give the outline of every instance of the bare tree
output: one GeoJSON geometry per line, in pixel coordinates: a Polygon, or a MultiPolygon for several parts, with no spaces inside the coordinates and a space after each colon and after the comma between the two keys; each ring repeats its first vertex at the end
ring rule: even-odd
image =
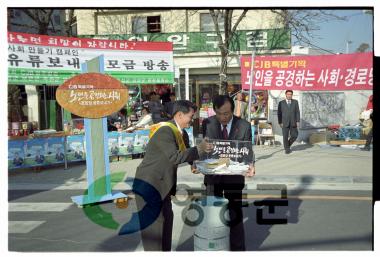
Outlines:
{"type": "Polygon", "coordinates": [[[51,19],[54,9],[22,9],[20,10],[24,13],[36,23],[34,24],[30,24],[30,27],[34,27],[38,30],[38,34],[47,35],[49,30],[49,24],[51,23],[51,19]]]}
{"type": "Polygon", "coordinates": [[[23,121],[23,116],[22,107],[20,101],[20,89],[18,86],[10,85],[8,83],[8,120],[15,122],[23,121]]]}
{"type": "MultiPolygon", "coordinates": [[[[65,34],[70,37],[71,36],[73,36],[72,32],[72,26],[76,21],[76,17],[74,13],[74,9],[68,9],[66,12],[66,17],[64,25],[65,34]]],[[[74,36],[76,36],[75,34],[74,36]]]]}
{"type": "MultiPolygon", "coordinates": [[[[8,31],[12,30],[10,25],[17,26],[19,30],[26,33],[30,33],[31,29],[35,33],[43,35],[48,35],[51,31],[55,32],[54,25],[52,21],[52,16],[55,9],[13,9],[9,8],[7,13],[8,19],[8,31]],[[16,11],[30,18],[27,22],[18,19],[15,15],[16,11]]],[[[8,85],[8,116],[11,121],[21,121],[25,120],[25,118],[22,111],[22,107],[20,93],[20,88],[15,85],[8,85]]],[[[62,116],[57,116],[58,118],[62,116]]]]}
{"type": "Polygon", "coordinates": [[[365,52],[370,49],[370,45],[366,43],[361,43],[360,45],[356,50],[356,52],[361,52],[361,53],[365,52]]]}
{"type": "Polygon", "coordinates": [[[335,14],[333,10],[301,9],[295,9],[289,10],[284,9],[280,10],[270,10],[274,13],[277,14],[277,18],[280,23],[284,24],[285,28],[290,29],[292,35],[295,40],[295,44],[306,44],[315,47],[320,48],[312,43],[313,39],[318,38],[316,34],[315,34],[320,28],[319,24],[336,20],[347,20],[347,17],[343,16],[339,16],[335,14]]]}
{"type": "MultiPolygon", "coordinates": [[[[296,40],[295,43],[302,43],[320,48],[311,43],[312,39],[316,38],[314,32],[320,29],[319,24],[335,20],[346,20],[347,18],[336,15],[332,10],[314,10],[296,9],[288,10],[284,9],[278,10],[272,10],[270,11],[277,15],[277,23],[284,24],[284,28],[289,29],[296,40]]],[[[229,53],[229,47],[234,39],[233,37],[238,25],[246,15],[248,10],[244,9],[242,13],[238,17],[233,25],[233,14],[234,10],[228,9],[224,10],[216,9],[210,9],[209,11],[212,18],[219,43],[218,45],[221,53],[220,82],[219,93],[225,93],[227,85],[227,80],[228,64],[227,64],[229,53]],[[221,30],[219,22],[220,18],[223,18],[224,31],[221,30]]]]}
{"type": "Polygon", "coordinates": [[[224,10],[220,10],[210,9],[210,14],[212,18],[217,36],[218,42],[218,46],[220,50],[221,56],[221,64],[219,73],[220,75],[219,93],[225,93],[227,85],[227,80],[228,62],[227,64],[229,53],[229,47],[232,41],[236,30],[239,24],[245,16],[248,10],[244,9],[237,19],[233,25],[233,14],[234,10],[230,9],[224,10]],[[221,31],[218,21],[219,21],[219,17],[223,19],[224,27],[224,31],[221,31]]]}

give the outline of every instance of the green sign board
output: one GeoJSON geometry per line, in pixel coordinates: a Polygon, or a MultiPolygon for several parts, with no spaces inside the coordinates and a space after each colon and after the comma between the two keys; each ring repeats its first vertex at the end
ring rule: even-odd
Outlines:
{"type": "MultiPolygon", "coordinates": [[[[82,37],[92,37],[108,39],[114,39],[134,41],[169,42],[173,42],[173,50],[175,54],[202,52],[219,52],[217,35],[216,32],[177,32],[175,33],[157,33],[135,34],[121,34],[99,35],[85,35],[82,37]]],[[[291,49],[291,35],[289,29],[268,29],[266,30],[242,30],[236,31],[229,47],[230,51],[251,51],[253,47],[259,50],[291,49]]]]}
{"type": "Polygon", "coordinates": [[[67,79],[79,74],[80,72],[71,71],[51,70],[44,69],[40,70],[34,69],[24,69],[8,68],[8,84],[25,84],[27,83],[32,85],[36,84],[59,85],[65,82],[67,79]]]}
{"type": "MultiPolygon", "coordinates": [[[[80,74],[80,72],[60,70],[50,70],[22,69],[8,68],[8,84],[25,84],[26,82],[30,84],[37,84],[58,85],[62,84],[68,79],[76,75],[80,74]]],[[[120,81],[125,84],[172,84],[174,80],[174,73],[172,72],[128,72],[117,72],[110,71],[104,73],[112,76],[120,81]]]]}
{"type": "Polygon", "coordinates": [[[111,40],[88,38],[75,38],[30,34],[14,32],[8,32],[8,84],[26,84],[30,85],[37,84],[59,85],[68,79],[76,75],[80,74],[81,64],[86,63],[90,58],[95,58],[100,55],[104,55],[102,66],[104,73],[112,76],[126,84],[170,84],[174,83],[174,78],[173,45],[169,42],[132,42],[125,40],[111,40]]]}

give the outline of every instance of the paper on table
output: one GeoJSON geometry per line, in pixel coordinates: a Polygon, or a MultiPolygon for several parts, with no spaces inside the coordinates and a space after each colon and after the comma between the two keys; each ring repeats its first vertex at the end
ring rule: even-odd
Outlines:
{"type": "Polygon", "coordinates": [[[211,171],[216,171],[220,170],[225,167],[227,167],[227,166],[224,162],[224,164],[218,166],[211,171]]]}
{"type": "Polygon", "coordinates": [[[209,168],[208,165],[213,163],[217,163],[217,159],[206,159],[208,160],[200,161],[195,161],[195,163],[200,172],[206,175],[207,174],[212,174],[221,175],[219,174],[228,175],[242,175],[248,170],[249,166],[243,163],[235,162],[231,162],[229,166],[228,166],[224,163],[214,168],[209,168]]]}
{"type": "Polygon", "coordinates": [[[218,163],[218,159],[208,159],[201,161],[205,163],[208,164],[213,164],[218,163]]]}

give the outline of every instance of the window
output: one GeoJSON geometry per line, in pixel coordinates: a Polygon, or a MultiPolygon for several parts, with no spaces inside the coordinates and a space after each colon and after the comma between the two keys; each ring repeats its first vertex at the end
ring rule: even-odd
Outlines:
{"type": "Polygon", "coordinates": [[[70,28],[71,30],[71,36],[77,36],[77,23],[73,24],[72,24],[70,28]]]}
{"type": "Polygon", "coordinates": [[[157,33],[161,32],[160,20],[160,16],[149,16],[145,17],[133,17],[132,20],[132,32],[133,34],[150,33],[157,33]]]}
{"type": "Polygon", "coordinates": [[[69,35],[73,36],[77,36],[77,17],[75,16],[74,15],[71,19],[71,21],[69,21],[70,25],[70,32],[71,34],[69,35]]]}
{"type": "MultiPolygon", "coordinates": [[[[214,23],[210,14],[208,13],[203,13],[201,14],[200,15],[200,31],[204,32],[215,31],[215,28],[214,23]]],[[[219,15],[218,18],[219,29],[220,31],[224,31],[224,22],[223,15],[219,15]]]]}
{"type": "Polygon", "coordinates": [[[21,11],[16,9],[14,15],[15,13],[15,17],[21,17],[21,11]]]}
{"type": "Polygon", "coordinates": [[[9,9],[9,18],[15,18],[15,13],[14,15],[15,10],[13,9],[9,9]]]}
{"type": "Polygon", "coordinates": [[[160,16],[149,16],[147,17],[148,31],[150,33],[157,33],[161,32],[160,21],[160,16]]]}
{"type": "Polygon", "coordinates": [[[146,17],[133,17],[132,20],[132,33],[135,34],[147,33],[147,22],[146,17]]]}
{"type": "Polygon", "coordinates": [[[61,25],[61,18],[59,14],[58,15],[54,15],[53,18],[55,25],[61,25]]]}
{"type": "Polygon", "coordinates": [[[16,9],[9,9],[10,17],[11,18],[21,17],[21,13],[20,10],[16,9]]]}

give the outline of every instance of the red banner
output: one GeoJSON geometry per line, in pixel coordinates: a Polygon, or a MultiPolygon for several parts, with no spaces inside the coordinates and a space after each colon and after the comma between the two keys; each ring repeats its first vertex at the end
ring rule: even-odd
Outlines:
{"type": "Polygon", "coordinates": [[[30,34],[15,32],[8,32],[8,43],[17,44],[32,45],[36,45],[58,47],[81,48],[94,49],[125,50],[158,51],[173,51],[173,44],[170,42],[143,42],[137,41],[115,40],[108,40],[84,38],[63,37],[59,36],[50,36],[44,35],[30,34]]]}
{"type": "MultiPolygon", "coordinates": [[[[259,56],[254,58],[254,71],[253,90],[284,90],[288,89],[297,90],[328,90],[332,91],[341,90],[373,90],[373,52],[368,53],[361,53],[333,55],[303,56],[259,56]]],[[[243,89],[249,89],[250,84],[251,56],[243,56],[241,59],[241,80],[243,89]]]]}

